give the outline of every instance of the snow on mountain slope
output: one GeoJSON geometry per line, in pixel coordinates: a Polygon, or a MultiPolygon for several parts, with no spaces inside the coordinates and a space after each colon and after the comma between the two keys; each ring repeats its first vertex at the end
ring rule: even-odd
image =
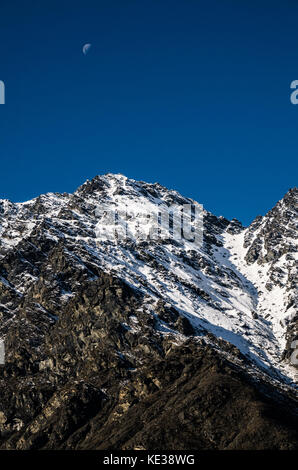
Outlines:
{"type": "MultiPolygon", "coordinates": [[[[98,210],[103,207],[122,208],[126,207],[140,215],[164,205],[194,204],[195,202],[157,184],[149,184],[128,179],[122,175],[107,174],[86,182],[73,194],[48,194],[23,204],[13,204],[8,201],[0,201],[0,288],[3,293],[0,308],[1,315],[0,334],[4,335],[10,323],[16,320],[18,309],[28,294],[37,302],[35,307],[52,322],[59,316],[59,304],[68,302],[75,292],[81,276],[93,277],[96,267],[124,280],[145,294],[144,310],[150,315],[156,316],[158,302],[162,300],[173,307],[190,321],[199,336],[209,332],[237,346],[244,355],[275,376],[281,375],[293,378],[295,370],[289,365],[289,354],[283,353],[296,330],[295,251],[297,247],[297,213],[295,208],[298,190],[293,190],[265,217],[259,218],[245,230],[237,220],[229,221],[204,211],[204,244],[196,247],[192,241],[167,239],[161,241],[137,236],[143,229],[137,216],[134,220],[130,237],[126,239],[106,239],[99,236],[105,228],[101,223],[98,210]],[[69,266],[69,279],[60,279],[56,268],[46,262],[49,251],[58,245],[62,249],[64,262],[69,266]],[[40,289],[47,292],[47,305],[38,304],[40,289]],[[81,275],[70,276],[73,268],[81,275]]],[[[167,335],[170,328],[161,322],[159,328],[167,335]]]]}
{"type": "Polygon", "coordinates": [[[251,226],[238,235],[225,234],[225,244],[231,252],[234,264],[245,277],[256,288],[254,301],[255,307],[255,316],[264,320],[272,331],[278,346],[276,350],[276,360],[281,362],[281,366],[290,375],[294,377],[293,368],[282,365],[285,358],[291,356],[291,342],[297,339],[298,300],[297,289],[297,231],[298,227],[297,222],[297,189],[293,188],[287,194],[265,217],[257,217],[251,226]]]}

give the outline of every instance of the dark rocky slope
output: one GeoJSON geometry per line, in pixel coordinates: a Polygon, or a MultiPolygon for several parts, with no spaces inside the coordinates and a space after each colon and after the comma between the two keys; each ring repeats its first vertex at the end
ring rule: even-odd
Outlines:
{"type": "Polygon", "coordinates": [[[248,373],[250,365],[236,348],[211,336],[203,337],[186,336],[180,344],[174,337],[164,337],[156,328],[160,314],[180,326],[179,315],[160,304],[154,319],[141,311],[142,296],[120,281],[104,273],[99,273],[96,280],[87,282],[68,305],[60,310],[59,321],[45,329],[43,324],[34,325],[44,331],[40,343],[27,341],[28,315],[25,311],[18,327],[10,331],[7,338],[8,354],[6,366],[1,369],[0,391],[1,395],[0,413],[1,449],[247,449],[297,449],[298,427],[297,402],[293,392],[286,391],[262,377],[255,377],[248,373]],[[139,331],[134,329],[136,322],[140,327],[139,331]]]}

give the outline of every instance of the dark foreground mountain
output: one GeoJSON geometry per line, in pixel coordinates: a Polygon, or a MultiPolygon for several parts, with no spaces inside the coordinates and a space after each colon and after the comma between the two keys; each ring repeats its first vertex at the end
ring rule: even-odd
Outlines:
{"type": "Polygon", "coordinates": [[[133,229],[128,239],[108,239],[100,236],[101,225],[98,207],[127,205],[140,212],[159,205],[188,204],[194,202],[164,187],[129,180],[120,175],[105,175],[86,183],[73,194],[49,194],[23,204],[0,201],[0,333],[5,342],[6,361],[0,370],[0,447],[4,449],[298,449],[298,412],[292,344],[297,338],[297,189],[291,190],[265,217],[259,217],[245,230],[237,220],[229,221],[204,212],[204,244],[198,247],[185,240],[139,238],[133,229]]]}

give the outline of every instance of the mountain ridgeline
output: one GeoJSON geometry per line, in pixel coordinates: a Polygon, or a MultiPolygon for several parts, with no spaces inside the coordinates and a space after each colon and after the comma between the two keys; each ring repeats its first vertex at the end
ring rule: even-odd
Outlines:
{"type": "Polygon", "coordinates": [[[264,216],[258,216],[247,229],[239,222],[203,212],[203,243],[199,246],[184,238],[139,236],[145,226],[140,224],[139,214],[157,212],[159,207],[194,205],[194,201],[160,185],[134,181],[121,175],[107,174],[86,182],[72,194],[49,193],[22,204],[0,200],[0,335],[5,345],[5,364],[0,366],[0,449],[35,449],[169,449],[298,449],[297,367],[293,344],[298,338],[297,255],[297,188],[293,188],[264,216]],[[138,216],[132,219],[129,237],[100,237],[109,228],[98,214],[103,207],[130,209],[138,216]]]}

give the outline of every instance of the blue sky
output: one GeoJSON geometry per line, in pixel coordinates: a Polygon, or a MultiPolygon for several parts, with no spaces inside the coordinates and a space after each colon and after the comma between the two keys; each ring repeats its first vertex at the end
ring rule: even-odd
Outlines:
{"type": "Polygon", "coordinates": [[[257,215],[267,212],[289,188],[297,185],[297,147],[298,107],[290,103],[290,83],[298,77],[298,50],[297,31],[298,5],[296,1],[176,0],[165,0],[29,1],[2,0],[0,15],[0,79],[6,84],[6,104],[0,106],[0,197],[22,202],[47,191],[71,192],[88,178],[107,172],[123,173],[129,177],[163,184],[197,200],[216,214],[239,219],[246,225],[257,215]],[[93,46],[85,57],[82,53],[82,45],[91,42],[93,46]]]}

